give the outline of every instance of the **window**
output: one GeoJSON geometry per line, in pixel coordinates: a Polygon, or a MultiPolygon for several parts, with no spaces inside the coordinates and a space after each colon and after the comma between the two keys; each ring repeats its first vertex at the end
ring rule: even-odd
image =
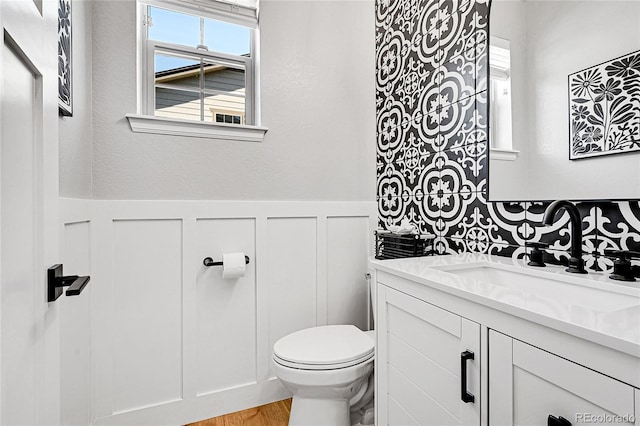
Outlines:
{"type": "MultiPolygon", "coordinates": [[[[162,123],[179,122],[182,129],[186,128],[185,121],[192,122],[199,128],[198,132],[215,132],[215,126],[258,127],[255,54],[255,34],[257,22],[255,0],[243,0],[247,3],[230,3],[213,0],[149,0],[139,2],[140,24],[140,34],[139,115],[127,115],[133,131],[141,131],[138,121],[146,119],[147,123],[162,123]]],[[[230,129],[224,129],[227,136],[230,129]]]]}
{"type": "Polygon", "coordinates": [[[211,109],[211,111],[214,121],[218,123],[239,124],[244,124],[244,114],[238,114],[232,111],[226,111],[211,109]]]}

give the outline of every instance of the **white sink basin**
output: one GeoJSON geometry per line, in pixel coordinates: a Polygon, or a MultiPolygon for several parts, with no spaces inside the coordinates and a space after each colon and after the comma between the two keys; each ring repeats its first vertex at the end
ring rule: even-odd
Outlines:
{"type": "Polygon", "coordinates": [[[596,312],[612,312],[638,305],[638,297],[632,294],[625,294],[623,286],[610,285],[606,286],[596,286],[579,275],[575,276],[558,275],[541,270],[534,270],[526,268],[511,267],[504,265],[483,264],[485,265],[460,265],[438,268],[450,273],[496,286],[514,290],[521,294],[525,293],[533,299],[541,296],[552,297],[562,304],[582,307],[596,312]]]}
{"type": "MultiPolygon", "coordinates": [[[[584,337],[605,346],[609,346],[640,357],[640,282],[626,283],[610,280],[607,273],[572,274],[566,272],[564,267],[552,266],[541,268],[526,266],[525,261],[482,254],[466,253],[457,255],[375,261],[377,271],[390,273],[453,295],[580,337],[584,337]]],[[[385,276],[377,281],[384,284],[385,276]]]]}

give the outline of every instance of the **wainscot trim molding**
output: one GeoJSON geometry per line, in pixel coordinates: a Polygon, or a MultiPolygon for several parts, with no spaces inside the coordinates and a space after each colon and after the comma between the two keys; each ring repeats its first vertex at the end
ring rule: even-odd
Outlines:
{"type": "MultiPolygon", "coordinates": [[[[274,374],[271,357],[273,343],[284,335],[302,328],[331,324],[353,324],[363,329],[368,328],[368,288],[365,276],[368,258],[373,254],[373,229],[377,227],[376,201],[242,201],[194,200],[94,200],[59,198],[61,254],[65,267],[91,276],[91,286],[78,298],[67,298],[69,319],[61,334],[66,348],[81,348],[73,358],[74,374],[65,375],[64,388],[86,396],[93,425],[186,424],[291,397],[274,374]],[[206,268],[202,262],[207,255],[219,261],[224,252],[244,251],[251,259],[244,277],[224,281],[221,268],[206,268]]],[[[72,367],[63,364],[63,374],[72,367]]]]}

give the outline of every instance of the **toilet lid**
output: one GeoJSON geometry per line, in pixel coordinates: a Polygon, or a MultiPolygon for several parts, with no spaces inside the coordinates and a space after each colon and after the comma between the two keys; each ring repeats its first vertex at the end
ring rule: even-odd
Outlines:
{"type": "Polygon", "coordinates": [[[296,364],[326,368],[341,368],[361,362],[372,357],[374,352],[374,340],[356,327],[352,325],[329,325],[310,328],[298,331],[283,337],[274,344],[274,359],[286,362],[282,364],[296,364]]]}

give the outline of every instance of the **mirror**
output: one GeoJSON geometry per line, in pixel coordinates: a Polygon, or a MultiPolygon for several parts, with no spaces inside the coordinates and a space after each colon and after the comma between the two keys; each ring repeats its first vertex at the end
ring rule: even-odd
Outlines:
{"type": "Polygon", "coordinates": [[[597,0],[492,0],[490,12],[490,133],[489,196],[491,201],[630,199],[640,198],[640,0],[615,1],[597,0]]]}

